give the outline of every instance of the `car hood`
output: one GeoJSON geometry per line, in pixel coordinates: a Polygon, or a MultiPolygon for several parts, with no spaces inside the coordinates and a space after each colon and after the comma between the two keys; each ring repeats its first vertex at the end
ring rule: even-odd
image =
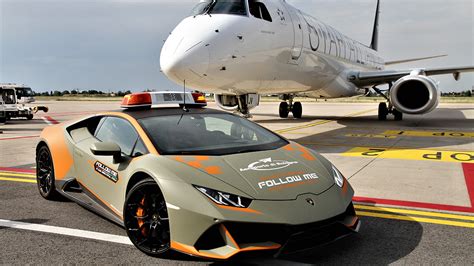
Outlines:
{"type": "MultiPolygon", "coordinates": [[[[334,179],[331,170],[322,162],[323,158],[312,151],[298,144],[291,144],[279,149],[274,150],[210,157],[212,156],[176,156],[174,159],[179,161],[206,173],[239,190],[255,199],[266,200],[291,200],[296,199],[298,195],[310,193],[315,194],[320,194],[327,190],[334,185],[334,179]]],[[[213,188],[212,185],[202,184],[194,184],[213,188]]]]}

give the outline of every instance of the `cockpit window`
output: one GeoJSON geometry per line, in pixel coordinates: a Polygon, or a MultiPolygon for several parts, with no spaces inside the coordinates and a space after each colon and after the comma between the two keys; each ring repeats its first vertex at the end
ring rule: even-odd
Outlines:
{"type": "Polygon", "coordinates": [[[207,1],[202,1],[192,10],[192,15],[197,16],[195,15],[210,14],[223,14],[238,15],[247,16],[246,0],[209,0],[207,1]]]}
{"type": "Polygon", "coordinates": [[[269,12],[264,3],[261,2],[256,0],[249,0],[249,8],[251,15],[257,18],[266,20],[267,21],[272,22],[272,18],[269,12]]]}

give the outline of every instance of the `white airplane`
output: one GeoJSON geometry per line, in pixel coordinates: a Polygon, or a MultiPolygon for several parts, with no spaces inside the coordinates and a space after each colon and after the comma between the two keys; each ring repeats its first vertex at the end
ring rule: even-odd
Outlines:
{"type": "Polygon", "coordinates": [[[245,115],[249,115],[249,110],[259,105],[260,95],[279,94],[282,101],[279,110],[280,118],[286,118],[291,111],[294,118],[302,118],[302,103],[293,101],[295,96],[303,96],[315,98],[334,98],[351,97],[368,93],[372,89],[387,99],[387,103],[380,103],[378,116],[380,120],[386,120],[389,113],[393,114],[396,120],[402,120],[404,114],[424,114],[432,111],[438,106],[440,95],[438,83],[428,76],[444,74],[453,74],[455,79],[459,79],[462,72],[474,71],[474,66],[454,68],[394,70],[384,70],[385,65],[435,58],[429,57],[387,62],[378,55],[378,27],[380,0],[377,0],[377,5],[371,46],[366,46],[345,36],[330,26],[290,5],[284,0],[201,0],[190,16],[186,18],[175,28],[166,41],[161,52],[161,69],[170,79],[179,84],[210,93],[214,93],[216,102],[221,109],[232,111],[238,111],[245,115]],[[389,84],[389,90],[384,92],[376,87],[385,84],[389,84]]]}

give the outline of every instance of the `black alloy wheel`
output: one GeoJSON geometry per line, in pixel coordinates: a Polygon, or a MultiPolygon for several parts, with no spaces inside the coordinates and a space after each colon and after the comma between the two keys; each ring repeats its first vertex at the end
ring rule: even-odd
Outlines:
{"type": "Polygon", "coordinates": [[[50,151],[47,146],[41,146],[37,152],[36,159],[36,167],[37,183],[40,194],[42,197],[48,200],[56,200],[61,198],[60,194],[56,191],[55,186],[55,179],[54,168],[52,159],[50,151]]]}
{"type": "Polygon", "coordinates": [[[148,255],[156,257],[168,257],[170,254],[170,233],[169,218],[166,203],[164,197],[155,181],[149,178],[139,182],[128,193],[124,208],[124,222],[127,233],[132,243],[141,251],[148,255]]]}
{"type": "Polygon", "coordinates": [[[287,102],[281,102],[279,108],[279,114],[280,118],[288,118],[289,112],[289,106],[287,102]]]}

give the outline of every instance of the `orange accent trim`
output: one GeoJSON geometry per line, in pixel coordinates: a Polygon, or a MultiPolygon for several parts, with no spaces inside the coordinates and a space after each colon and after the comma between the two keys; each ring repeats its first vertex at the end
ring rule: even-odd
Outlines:
{"type": "Polygon", "coordinates": [[[348,182],[343,176],[343,183],[344,181],[342,189],[343,194],[346,194],[348,190],[348,182]]]}
{"type": "Polygon", "coordinates": [[[275,190],[280,190],[289,187],[300,186],[300,185],[316,183],[318,181],[314,179],[313,180],[309,180],[302,182],[288,184],[270,188],[268,190],[272,191],[275,190]]]}
{"type": "Polygon", "coordinates": [[[359,219],[356,215],[353,219],[353,221],[349,224],[345,226],[349,227],[352,227],[356,224],[359,219]]]}
{"type": "Polygon", "coordinates": [[[101,115],[112,116],[123,118],[130,122],[137,132],[139,136],[140,136],[146,147],[150,153],[155,155],[159,155],[158,151],[156,149],[151,141],[143,129],[137,121],[136,119],[129,115],[124,113],[116,112],[108,112],[101,115]]]}
{"type": "Polygon", "coordinates": [[[188,162],[187,164],[192,167],[197,168],[201,168],[203,167],[201,163],[197,161],[190,161],[192,162],[188,162]]]}
{"type": "Polygon", "coordinates": [[[99,196],[82,183],[83,182],[77,181],[79,184],[85,188],[99,200],[105,205],[113,212],[123,221],[123,215],[117,211],[116,211],[114,207],[104,200],[99,196]]]}
{"type": "Polygon", "coordinates": [[[171,241],[170,247],[174,249],[181,252],[201,257],[225,260],[233,256],[238,253],[243,252],[262,250],[268,250],[277,249],[281,247],[281,245],[277,244],[270,246],[264,247],[266,246],[253,246],[241,249],[235,249],[231,252],[223,256],[215,254],[211,254],[209,253],[196,250],[193,246],[188,245],[180,243],[175,241],[171,241]]]}
{"type": "Polygon", "coordinates": [[[233,211],[237,211],[251,213],[258,214],[262,214],[262,212],[253,209],[247,208],[241,208],[228,206],[220,205],[213,203],[220,208],[233,211]]]}
{"type": "Polygon", "coordinates": [[[268,246],[256,246],[248,247],[241,249],[241,252],[250,251],[267,250],[278,249],[282,246],[279,244],[274,244],[276,245],[268,246]]]}
{"type": "Polygon", "coordinates": [[[55,177],[56,180],[63,180],[73,165],[73,158],[72,154],[69,150],[68,143],[65,135],[64,128],[60,125],[46,127],[41,133],[41,137],[47,141],[48,147],[50,150],[53,162],[55,177]]]}
{"type": "Polygon", "coordinates": [[[197,161],[207,161],[211,158],[208,156],[197,156],[195,157],[197,161]]]}
{"type": "Polygon", "coordinates": [[[294,151],[294,148],[292,144],[288,144],[288,145],[282,148],[285,150],[290,151],[294,151]]]}
{"type": "Polygon", "coordinates": [[[215,175],[222,174],[222,172],[220,168],[221,167],[215,166],[212,166],[204,168],[204,171],[208,173],[208,174],[215,175]]]}

